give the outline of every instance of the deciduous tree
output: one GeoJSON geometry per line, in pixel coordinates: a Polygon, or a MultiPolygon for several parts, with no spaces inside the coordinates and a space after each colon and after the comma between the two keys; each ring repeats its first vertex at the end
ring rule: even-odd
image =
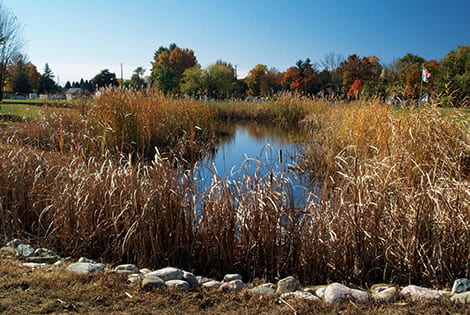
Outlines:
{"type": "Polygon", "coordinates": [[[11,63],[20,53],[23,44],[23,40],[21,34],[21,28],[15,15],[0,1],[0,102],[3,98],[4,84],[7,72],[7,68],[11,63]]]}
{"type": "Polygon", "coordinates": [[[100,88],[102,87],[113,86],[118,86],[119,84],[115,73],[111,73],[108,69],[104,69],[91,80],[93,86],[100,88]]]}

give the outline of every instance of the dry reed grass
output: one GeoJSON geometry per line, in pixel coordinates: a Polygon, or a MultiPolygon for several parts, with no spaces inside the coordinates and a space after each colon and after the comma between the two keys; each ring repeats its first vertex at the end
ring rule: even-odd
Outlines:
{"type": "MultiPolygon", "coordinates": [[[[114,155],[103,153],[100,157],[83,158],[83,154],[48,152],[12,143],[0,143],[0,213],[3,224],[0,228],[7,238],[26,235],[40,237],[42,243],[56,246],[63,254],[84,255],[109,261],[133,262],[148,267],[175,265],[206,275],[219,276],[226,272],[237,271],[251,277],[275,278],[293,274],[307,282],[319,283],[332,280],[342,280],[366,283],[377,281],[435,283],[448,283],[460,276],[469,276],[470,208],[468,126],[440,116],[434,109],[420,109],[396,114],[383,105],[359,106],[333,106],[310,104],[315,111],[306,124],[315,132],[309,148],[309,167],[313,177],[322,180],[323,194],[320,199],[312,195],[304,209],[295,209],[291,184],[285,174],[245,175],[232,182],[221,179],[215,173],[208,188],[200,192],[195,185],[191,172],[180,169],[157,151],[153,162],[144,164],[129,158],[117,164],[114,155]]],[[[171,115],[146,122],[153,100],[140,102],[136,92],[127,92],[122,95],[112,91],[103,95],[96,108],[97,132],[94,140],[107,148],[145,150],[143,145],[161,130],[160,122],[169,120],[176,127],[181,120],[187,125],[210,123],[205,114],[199,119],[189,116],[207,108],[195,106],[186,119],[178,119],[193,102],[169,103],[171,115]],[[129,114],[134,117],[129,123],[122,120],[129,114]],[[145,131],[155,123],[155,133],[145,131]]],[[[175,135],[185,134],[174,127],[175,135]]]]}

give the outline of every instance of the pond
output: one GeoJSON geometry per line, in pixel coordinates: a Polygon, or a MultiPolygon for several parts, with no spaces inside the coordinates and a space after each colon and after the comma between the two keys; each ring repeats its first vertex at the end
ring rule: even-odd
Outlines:
{"type": "Polygon", "coordinates": [[[278,126],[255,123],[237,122],[226,126],[230,135],[217,145],[215,154],[198,163],[194,174],[196,182],[200,187],[208,187],[214,174],[229,181],[237,181],[245,175],[252,176],[256,173],[261,176],[272,174],[284,174],[288,180],[293,193],[296,207],[303,207],[308,194],[310,183],[309,178],[300,172],[297,166],[303,151],[301,143],[302,139],[305,135],[297,129],[282,128],[278,126]]]}

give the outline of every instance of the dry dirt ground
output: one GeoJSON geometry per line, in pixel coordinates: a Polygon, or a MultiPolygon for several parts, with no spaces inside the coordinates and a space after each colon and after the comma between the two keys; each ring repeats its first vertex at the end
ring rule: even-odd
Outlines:
{"type": "Polygon", "coordinates": [[[275,297],[266,297],[250,293],[246,291],[231,294],[200,289],[185,291],[144,291],[137,285],[128,285],[124,275],[98,273],[89,275],[78,275],[59,269],[47,271],[47,268],[32,271],[28,268],[19,266],[16,260],[0,258],[0,314],[65,314],[72,313],[95,314],[251,314],[470,314],[469,306],[454,305],[449,302],[444,302],[437,305],[406,303],[384,305],[376,304],[357,304],[349,303],[334,305],[290,300],[284,302],[275,297]]]}

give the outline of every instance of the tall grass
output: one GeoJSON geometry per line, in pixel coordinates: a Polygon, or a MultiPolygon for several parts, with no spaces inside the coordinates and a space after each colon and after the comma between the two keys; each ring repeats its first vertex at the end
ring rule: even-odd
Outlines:
{"type": "Polygon", "coordinates": [[[310,205],[324,234],[310,238],[329,248],[325,261],[345,276],[354,278],[381,277],[388,279],[397,279],[401,282],[416,280],[427,281],[449,280],[455,276],[469,276],[470,268],[468,243],[470,239],[470,145],[468,124],[455,117],[442,117],[436,108],[412,108],[404,112],[393,113],[390,107],[378,103],[370,105],[336,107],[321,113],[311,114],[306,123],[312,131],[311,141],[308,145],[306,163],[312,177],[323,183],[322,203],[310,205]]]}
{"type": "Polygon", "coordinates": [[[273,98],[265,101],[241,102],[229,102],[211,103],[210,105],[215,112],[218,118],[224,120],[252,120],[260,122],[266,122],[272,124],[276,124],[293,126],[297,126],[299,122],[307,116],[307,114],[315,108],[319,107],[322,103],[313,101],[305,97],[288,93],[282,93],[277,95],[273,98]]]}
{"type": "Polygon", "coordinates": [[[196,126],[210,131],[211,115],[205,106],[191,101],[173,101],[152,92],[123,92],[110,90],[103,93],[87,116],[82,116],[84,126],[78,133],[103,146],[103,153],[85,158],[82,149],[60,150],[60,132],[53,132],[57,149],[44,151],[42,146],[29,146],[13,141],[0,144],[0,231],[8,238],[19,236],[37,237],[45,245],[55,245],[63,254],[82,255],[114,262],[132,262],[148,267],[175,265],[208,275],[219,276],[226,272],[237,271],[251,277],[275,278],[293,274],[305,281],[317,283],[340,280],[368,283],[375,281],[448,283],[460,276],[470,276],[470,234],[469,141],[468,125],[448,116],[443,119],[435,109],[412,109],[406,112],[393,113],[390,108],[380,104],[366,105],[323,105],[303,100],[291,101],[305,104],[311,113],[304,124],[312,130],[304,167],[322,187],[322,196],[311,195],[302,209],[294,207],[291,183],[285,174],[241,175],[237,180],[227,181],[213,174],[211,185],[202,190],[196,187],[191,171],[176,167],[171,159],[156,151],[151,164],[127,157],[117,162],[113,151],[132,154],[133,150],[148,153],[145,149],[157,139],[180,139],[192,133],[183,127],[196,126]],[[156,110],[161,103],[168,107],[156,110]]]}

